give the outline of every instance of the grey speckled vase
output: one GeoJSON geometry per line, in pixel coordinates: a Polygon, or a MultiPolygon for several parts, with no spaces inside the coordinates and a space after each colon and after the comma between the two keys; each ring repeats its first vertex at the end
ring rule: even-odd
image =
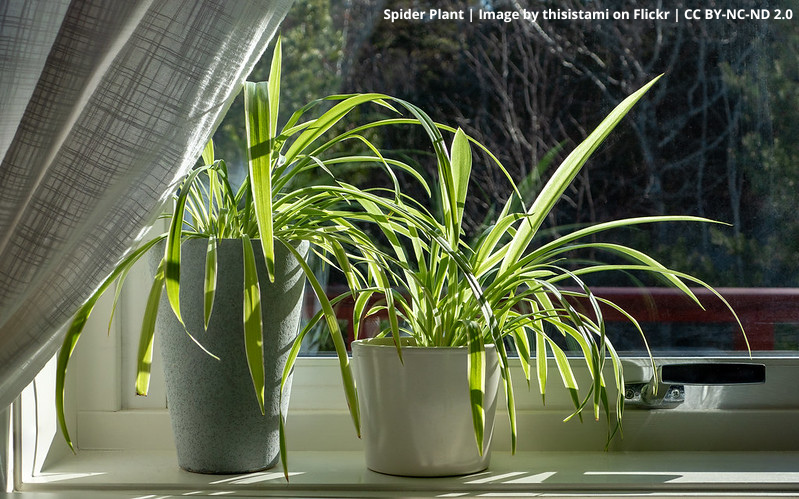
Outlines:
{"type": "MultiPolygon", "coordinates": [[[[305,279],[298,262],[285,247],[276,243],[276,276],[274,284],[269,282],[259,241],[253,241],[261,287],[264,334],[265,392],[265,415],[261,415],[246,361],[243,336],[243,268],[242,241],[237,239],[221,240],[218,246],[218,279],[214,306],[207,331],[203,327],[203,284],[207,239],[194,239],[183,242],[181,261],[181,313],[188,329],[201,344],[221,360],[216,360],[205,353],[191,340],[172,312],[164,292],[160,305],[156,332],[164,363],[168,406],[177,449],[179,467],[189,471],[205,473],[240,473],[265,469],[275,465],[279,457],[279,385],[288,352],[298,333],[305,279]]],[[[288,405],[287,395],[282,401],[284,413],[288,405]]],[[[300,246],[302,254],[307,252],[307,242],[300,246]]]]}

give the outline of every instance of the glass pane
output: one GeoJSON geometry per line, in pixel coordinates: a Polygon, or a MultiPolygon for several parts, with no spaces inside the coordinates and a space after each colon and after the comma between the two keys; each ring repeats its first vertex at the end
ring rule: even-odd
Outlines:
{"type": "MultiPolygon", "coordinates": [[[[722,290],[742,316],[754,350],[799,351],[799,222],[796,217],[799,180],[799,20],[799,6],[789,0],[764,4],[750,0],[696,10],[690,1],[642,9],[638,2],[615,0],[473,0],[298,0],[282,28],[285,49],[284,88],[289,89],[287,112],[313,97],[339,92],[383,92],[416,103],[440,122],[459,126],[494,152],[519,184],[529,187],[530,200],[553,169],[618,102],[656,75],[665,75],[596,153],[547,220],[549,238],[578,226],[627,217],[657,215],[695,215],[723,222],[649,225],[602,235],[603,240],[635,247],[673,268],[693,275],[722,290]]],[[[659,351],[705,351],[740,352],[747,347],[726,308],[712,296],[703,297],[708,309],[704,314],[678,298],[647,291],[663,284],[635,273],[597,276],[588,282],[601,294],[639,312],[652,347],[659,351]],[[630,287],[640,296],[629,298],[630,287]]],[[[485,158],[476,158],[465,225],[471,236],[479,235],[510,193],[507,179],[485,158]]],[[[385,148],[411,150],[426,148],[422,134],[403,129],[380,139],[385,148]]],[[[615,321],[610,329],[621,350],[639,351],[644,346],[634,328],[615,321]]],[[[587,260],[614,261],[614,256],[596,251],[574,256],[587,260]]],[[[435,179],[435,164],[419,159],[429,179],[435,179]]],[[[325,350],[323,330],[311,351],[325,350]]],[[[269,68],[264,63],[251,78],[264,78],[269,68]]],[[[418,196],[422,191],[407,181],[406,191],[418,196]]],[[[227,123],[220,132],[236,138],[227,123]]],[[[330,274],[331,287],[337,284],[337,276],[330,274]]]]}

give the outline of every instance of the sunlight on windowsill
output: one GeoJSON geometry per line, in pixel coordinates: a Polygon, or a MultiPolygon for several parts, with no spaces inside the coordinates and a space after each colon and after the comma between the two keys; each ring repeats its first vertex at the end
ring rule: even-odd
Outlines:
{"type": "Polygon", "coordinates": [[[290,479],[287,483],[280,468],[242,475],[205,475],[186,472],[178,468],[174,453],[163,451],[84,451],[53,464],[45,471],[24,484],[22,491],[128,491],[136,497],[149,497],[144,491],[157,497],[223,495],[271,496],[312,496],[322,494],[335,497],[412,495],[425,497],[538,496],[549,494],[572,494],[619,493],[630,494],[675,493],[799,493],[799,452],[523,452],[513,456],[506,452],[494,452],[490,469],[474,475],[438,478],[412,478],[383,475],[366,469],[362,452],[290,452],[290,479]]]}

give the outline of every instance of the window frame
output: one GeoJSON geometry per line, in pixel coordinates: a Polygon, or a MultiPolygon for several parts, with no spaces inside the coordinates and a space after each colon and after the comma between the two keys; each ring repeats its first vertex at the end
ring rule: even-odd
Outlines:
{"type": "MultiPolygon", "coordinates": [[[[133,396],[133,374],[123,372],[134,370],[139,323],[148,280],[143,266],[131,272],[109,332],[108,318],[113,297],[108,294],[100,300],[75,351],[67,378],[67,420],[79,452],[127,451],[174,451],[159,358],[155,358],[150,397],[133,396]]],[[[799,451],[799,430],[789,430],[799,415],[799,393],[790,391],[791,380],[799,379],[799,357],[772,354],[747,356],[745,351],[728,355],[659,357],[658,362],[753,361],[767,364],[767,385],[720,387],[686,387],[686,405],[668,410],[625,410],[624,439],[615,439],[608,449],[614,452],[715,451],[799,451]],[[696,402],[729,398],[717,408],[691,408],[696,402]],[[738,440],[727,438],[730,427],[744,436],[738,440]],[[772,428],[787,428],[775,433],[772,428]],[[721,426],[726,432],[713,431],[721,426]]],[[[300,357],[295,370],[288,422],[288,443],[290,452],[359,452],[363,449],[348,413],[336,357],[300,357]]],[[[562,422],[571,413],[571,401],[560,383],[554,361],[550,359],[546,406],[542,405],[534,378],[529,391],[520,366],[512,364],[516,397],[520,452],[598,452],[605,448],[607,425],[589,420],[562,422]]],[[[30,387],[15,411],[15,458],[17,487],[22,486],[41,470],[72,456],[55,426],[53,396],[55,364],[51,362],[36,380],[35,394],[30,387]]],[[[624,357],[626,383],[647,382],[652,376],[647,357],[624,357]]],[[[501,400],[496,420],[494,448],[501,452],[510,450],[510,434],[507,413],[501,400]]],[[[587,380],[588,370],[582,362],[574,363],[578,380],[587,380]]]]}
{"type": "MultiPolygon", "coordinates": [[[[254,494],[285,493],[295,487],[300,491],[336,489],[350,496],[387,490],[411,492],[430,487],[434,492],[452,494],[475,490],[498,493],[564,492],[594,494],[606,489],[647,495],[658,492],[751,492],[797,491],[798,482],[786,484],[767,463],[799,461],[799,428],[794,423],[799,415],[799,405],[765,408],[733,407],[711,410],[684,410],[630,411],[626,412],[624,446],[615,445],[604,453],[605,425],[591,421],[563,423],[562,419],[570,406],[565,393],[550,392],[547,408],[534,407],[535,393],[525,396],[518,413],[520,441],[518,454],[511,457],[506,414],[500,409],[496,420],[493,463],[487,473],[471,479],[441,479],[434,483],[374,474],[364,469],[361,442],[356,438],[338,378],[335,358],[300,358],[288,424],[289,455],[292,470],[303,470],[304,482],[285,484],[279,469],[220,480],[177,471],[167,410],[140,409],[77,411],[75,429],[80,447],[77,457],[68,452],[59,435],[53,435],[48,452],[36,470],[25,470],[20,456],[17,460],[16,490],[52,492],[62,490],[100,491],[119,490],[142,492],[142,485],[124,480],[120,469],[154,470],[153,463],[168,471],[159,471],[154,482],[165,485],[165,494],[196,492],[199,483],[217,493],[245,490],[254,494]],[[715,478],[705,463],[725,462],[748,472],[745,479],[715,478]],[[503,476],[515,476],[540,468],[545,462],[549,475],[524,487],[503,480],[503,476]],[[584,476],[571,484],[549,483],[549,476],[584,476]],[[615,468],[629,462],[642,463],[628,474],[615,468]],[[709,446],[699,440],[715,432],[716,441],[709,446]],[[645,470],[651,470],[653,475],[642,483],[638,478],[645,470]],[[220,489],[229,479],[245,485],[220,489]],[[258,490],[246,488],[248,483],[258,483],[258,490]],[[766,445],[759,439],[765,436],[772,440],[766,445]],[[661,480],[658,473],[675,477],[661,480]],[[706,477],[707,483],[697,481],[697,477],[706,477]],[[679,464],[676,471],[665,466],[679,464]],[[96,479],[105,474],[109,479],[96,479]]],[[[770,372],[783,369],[783,380],[795,379],[799,371],[799,358],[766,357],[770,372]]],[[[31,422],[22,416],[24,408],[18,406],[17,423],[31,422]]],[[[631,371],[647,375],[641,364],[631,364],[631,371]]]]}

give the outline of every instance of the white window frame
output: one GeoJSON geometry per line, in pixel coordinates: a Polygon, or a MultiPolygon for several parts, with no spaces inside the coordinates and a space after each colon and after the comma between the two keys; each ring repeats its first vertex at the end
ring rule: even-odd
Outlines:
{"type": "MultiPolygon", "coordinates": [[[[150,397],[136,397],[133,393],[136,345],[142,308],[149,285],[144,271],[132,271],[109,334],[107,321],[112,297],[102,297],[76,349],[67,379],[67,420],[78,452],[109,451],[174,451],[159,358],[155,358],[150,397]]],[[[674,410],[627,410],[624,417],[624,438],[612,441],[611,451],[799,451],[799,391],[791,388],[799,377],[799,358],[774,355],[752,358],[744,356],[716,358],[689,357],[657,359],[661,362],[754,361],[767,364],[767,381],[765,385],[719,387],[686,387],[686,403],[674,410]]],[[[358,452],[362,450],[347,410],[336,358],[299,358],[294,379],[288,423],[289,452],[358,452]]],[[[595,452],[604,449],[607,425],[591,421],[588,413],[584,423],[561,421],[570,413],[571,403],[552,364],[546,406],[542,406],[534,379],[529,393],[520,368],[513,367],[518,415],[519,451],[566,451],[595,452]]],[[[53,408],[54,361],[50,363],[32,386],[23,395],[16,409],[15,454],[16,485],[20,486],[53,463],[73,458],[56,427],[53,408]]],[[[646,358],[625,358],[626,382],[644,382],[652,376],[646,358]]],[[[510,450],[510,434],[506,411],[500,406],[495,432],[494,450],[510,450]]],[[[587,370],[575,362],[578,378],[587,379],[587,370]]]]}

